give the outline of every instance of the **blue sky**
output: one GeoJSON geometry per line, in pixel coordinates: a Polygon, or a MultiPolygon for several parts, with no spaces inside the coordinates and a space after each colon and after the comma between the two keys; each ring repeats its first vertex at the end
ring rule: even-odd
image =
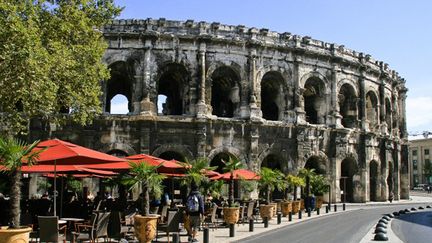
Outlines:
{"type": "Polygon", "coordinates": [[[385,62],[405,78],[408,89],[407,110],[408,130],[413,132],[432,131],[432,85],[429,85],[432,68],[430,62],[432,55],[432,1],[428,0],[302,0],[295,1],[285,0],[229,0],[183,0],[115,0],[117,4],[125,7],[119,18],[131,18],[140,19],[153,18],[157,19],[161,17],[172,20],[183,20],[192,19],[196,21],[218,22],[233,25],[244,25],[248,27],[266,28],[279,32],[289,32],[332,43],[336,43],[357,51],[370,54],[374,58],[385,62]]]}

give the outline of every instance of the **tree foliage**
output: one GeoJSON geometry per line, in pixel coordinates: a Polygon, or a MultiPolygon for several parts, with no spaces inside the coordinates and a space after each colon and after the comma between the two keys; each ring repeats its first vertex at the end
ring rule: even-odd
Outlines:
{"type": "Polygon", "coordinates": [[[112,0],[0,0],[0,118],[0,130],[13,135],[27,131],[29,118],[50,118],[50,121],[59,122],[63,120],[62,112],[68,112],[73,121],[83,125],[91,122],[101,111],[101,93],[100,82],[109,78],[108,68],[101,61],[107,45],[102,37],[102,33],[98,29],[120,13],[121,9],[115,6],[112,0]]]}

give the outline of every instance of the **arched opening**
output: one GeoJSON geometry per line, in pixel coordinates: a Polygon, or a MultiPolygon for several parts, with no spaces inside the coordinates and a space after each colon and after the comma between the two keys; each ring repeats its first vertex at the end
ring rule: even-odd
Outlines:
{"type": "Polygon", "coordinates": [[[114,150],[110,150],[110,151],[106,153],[117,157],[123,158],[129,156],[128,153],[122,150],[116,149],[112,149],[114,150]]]}
{"type": "Polygon", "coordinates": [[[374,92],[370,91],[366,94],[366,118],[369,122],[369,128],[372,130],[377,126],[378,122],[378,101],[377,97],[374,92]]]}
{"type": "Polygon", "coordinates": [[[341,122],[344,127],[348,128],[352,128],[357,127],[357,99],[354,88],[349,84],[343,84],[339,92],[338,99],[339,97],[339,107],[340,113],[342,117],[342,121],[341,122]]]}
{"type": "Polygon", "coordinates": [[[304,107],[306,114],[306,121],[311,124],[320,124],[324,123],[325,108],[324,104],[325,102],[325,98],[324,93],[325,87],[323,83],[320,79],[313,77],[315,78],[309,78],[305,83],[303,96],[304,98],[304,107]]]}
{"type": "Polygon", "coordinates": [[[128,104],[128,100],[126,96],[119,94],[117,94],[111,99],[110,110],[111,108],[110,113],[113,114],[127,114],[129,111],[128,104]]]}
{"type": "Polygon", "coordinates": [[[223,66],[216,69],[213,73],[211,77],[212,81],[211,96],[212,114],[221,117],[233,117],[240,105],[240,89],[239,82],[240,78],[233,69],[227,66],[223,66]]]}
{"type": "Polygon", "coordinates": [[[185,102],[184,98],[184,94],[187,89],[189,75],[185,67],[179,64],[171,63],[162,68],[160,77],[158,81],[158,102],[157,100],[158,108],[158,115],[181,115],[185,112],[184,109],[185,102]],[[159,110],[159,103],[161,108],[159,110]]]}
{"type": "Polygon", "coordinates": [[[133,76],[134,76],[133,72],[130,67],[126,62],[116,62],[109,66],[111,75],[111,78],[107,81],[105,107],[105,112],[112,113],[114,108],[116,112],[120,112],[117,109],[117,101],[113,103],[113,98],[118,95],[122,95],[122,106],[124,106],[123,103],[126,103],[127,109],[125,109],[120,113],[115,114],[125,114],[128,112],[133,112],[131,103],[132,91],[133,76]],[[111,107],[114,105],[116,107],[111,107]],[[125,102],[124,97],[126,100],[125,102]]]}
{"type": "Polygon", "coordinates": [[[370,196],[370,201],[377,201],[378,193],[377,194],[378,178],[378,163],[375,161],[371,161],[369,165],[369,179],[370,193],[369,198],[370,196]]]}
{"type": "Polygon", "coordinates": [[[309,169],[314,169],[316,174],[326,175],[326,165],[325,160],[317,156],[311,156],[306,162],[304,168],[309,169]]]}
{"type": "Polygon", "coordinates": [[[269,72],[264,75],[261,81],[261,105],[262,115],[264,119],[269,120],[279,120],[280,115],[280,111],[283,110],[284,105],[284,101],[283,92],[283,86],[282,86],[284,82],[283,78],[280,73],[272,71],[274,72],[269,72]]]}
{"type": "Polygon", "coordinates": [[[387,97],[385,100],[385,118],[387,126],[389,131],[391,131],[392,125],[392,110],[390,101],[387,97]]]}
{"type": "MultiPolygon", "coordinates": [[[[283,171],[283,169],[281,165],[282,161],[280,157],[274,154],[270,154],[266,156],[262,162],[261,167],[266,167],[272,169],[276,169],[282,171],[283,171]]],[[[272,192],[272,199],[283,199],[284,196],[283,191],[278,191],[280,190],[276,189],[272,192]]]]}
{"type": "Polygon", "coordinates": [[[388,176],[386,180],[387,182],[389,195],[392,194],[393,194],[394,183],[393,180],[393,166],[392,162],[389,161],[388,166],[388,176]]]}
{"type": "Polygon", "coordinates": [[[219,172],[220,173],[224,173],[223,169],[225,165],[224,162],[225,161],[229,161],[230,156],[234,156],[230,154],[222,152],[214,156],[210,163],[210,166],[215,166],[217,167],[215,171],[219,172]]]}
{"type": "Polygon", "coordinates": [[[162,159],[169,160],[174,160],[182,162],[186,162],[186,158],[180,153],[173,151],[167,151],[162,153],[158,156],[158,157],[162,159]]]}
{"type": "Polygon", "coordinates": [[[353,202],[353,194],[354,190],[353,185],[353,177],[357,172],[357,165],[355,160],[351,158],[347,158],[342,161],[341,166],[340,189],[341,187],[341,198],[342,202],[353,202]]]}

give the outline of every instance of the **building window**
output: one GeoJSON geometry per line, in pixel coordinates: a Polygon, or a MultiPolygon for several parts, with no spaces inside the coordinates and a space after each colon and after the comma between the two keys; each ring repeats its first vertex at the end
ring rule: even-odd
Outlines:
{"type": "Polygon", "coordinates": [[[417,150],[413,150],[412,153],[413,156],[417,156],[417,150]]]}
{"type": "Polygon", "coordinates": [[[414,160],[412,161],[413,165],[413,169],[416,170],[417,170],[417,160],[414,160]]]}
{"type": "Polygon", "coordinates": [[[425,155],[429,155],[429,149],[425,149],[424,152],[425,155]]]}

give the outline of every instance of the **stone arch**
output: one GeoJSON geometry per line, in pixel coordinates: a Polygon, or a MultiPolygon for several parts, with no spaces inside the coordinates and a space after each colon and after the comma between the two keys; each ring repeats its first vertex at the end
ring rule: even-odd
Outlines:
{"type": "Polygon", "coordinates": [[[354,202],[354,198],[356,191],[356,185],[354,176],[358,173],[359,169],[357,162],[354,158],[350,157],[346,157],[345,159],[341,161],[340,170],[340,179],[339,183],[341,190],[341,198],[343,202],[354,202]]]}
{"type": "Polygon", "coordinates": [[[121,158],[129,156],[130,155],[126,152],[122,150],[116,149],[112,149],[114,150],[111,150],[105,153],[107,153],[107,154],[115,156],[121,158]]]}
{"type": "Polygon", "coordinates": [[[326,160],[326,159],[320,156],[318,156],[312,155],[314,156],[310,156],[306,161],[304,165],[304,168],[309,169],[314,169],[316,174],[327,175],[328,171],[326,160]]]}
{"type": "Polygon", "coordinates": [[[230,66],[223,65],[215,69],[211,74],[211,84],[208,86],[212,88],[211,89],[209,96],[211,98],[210,103],[212,107],[212,114],[221,117],[233,117],[239,114],[239,111],[241,103],[241,97],[242,91],[240,74],[236,70],[230,66]]]}
{"type": "Polygon", "coordinates": [[[157,93],[158,115],[181,115],[186,113],[187,99],[187,95],[190,79],[191,81],[190,73],[187,69],[185,65],[177,63],[171,62],[166,62],[159,68],[158,73],[156,77],[157,83],[157,93]]]}
{"type": "Polygon", "coordinates": [[[132,98],[132,94],[133,90],[132,89],[134,81],[135,72],[133,67],[133,63],[130,61],[125,62],[123,61],[117,61],[108,66],[109,67],[111,76],[109,80],[105,82],[105,99],[104,103],[105,103],[104,111],[110,113],[111,111],[111,102],[112,98],[118,94],[123,95],[127,98],[128,102],[128,112],[133,112],[132,98]]]}
{"type": "Polygon", "coordinates": [[[377,161],[376,160],[372,160],[369,164],[369,200],[372,201],[378,201],[379,196],[379,165],[377,161]]]}
{"type": "Polygon", "coordinates": [[[162,154],[170,152],[179,155],[185,159],[187,160],[191,160],[194,158],[193,154],[185,145],[171,144],[164,144],[159,146],[153,150],[152,155],[156,157],[160,157],[162,154]]]}
{"type": "MultiPolygon", "coordinates": [[[[241,161],[245,168],[248,168],[248,164],[245,162],[247,161],[245,156],[237,149],[232,147],[222,146],[224,147],[219,147],[214,149],[210,151],[209,155],[207,157],[208,160],[211,164],[211,161],[215,160],[216,156],[220,154],[224,154],[233,156],[237,158],[241,161]]],[[[228,157],[223,157],[226,159],[228,159],[228,157]]]]}
{"type": "Polygon", "coordinates": [[[105,152],[103,153],[108,153],[111,151],[121,151],[128,155],[128,156],[137,154],[137,152],[133,149],[131,145],[125,143],[121,143],[115,142],[117,143],[111,143],[102,145],[101,151],[105,152]]]}
{"type": "Polygon", "coordinates": [[[374,130],[378,124],[379,118],[379,112],[378,108],[379,104],[377,93],[371,90],[366,93],[366,101],[365,99],[366,107],[366,119],[368,120],[369,124],[369,129],[374,130]]]}
{"type": "Polygon", "coordinates": [[[358,102],[358,97],[356,88],[350,83],[344,82],[339,89],[338,95],[339,111],[342,118],[341,122],[344,127],[349,128],[354,128],[358,126],[358,109],[359,111],[358,102]]]}
{"type": "Polygon", "coordinates": [[[311,124],[325,124],[325,118],[327,111],[326,101],[327,97],[327,87],[325,79],[322,79],[321,76],[317,75],[313,73],[305,80],[303,88],[303,92],[304,108],[306,117],[306,121],[311,124]]]}
{"type": "Polygon", "coordinates": [[[263,118],[267,120],[279,120],[282,116],[284,110],[286,110],[287,102],[285,95],[288,93],[287,87],[285,85],[286,82],[283,77],[282,74],[276,71],[269,71],[263,75],[260,84],[261,89],[260,91],[261,95],[260,100],[261,109],[263,118]]]}

